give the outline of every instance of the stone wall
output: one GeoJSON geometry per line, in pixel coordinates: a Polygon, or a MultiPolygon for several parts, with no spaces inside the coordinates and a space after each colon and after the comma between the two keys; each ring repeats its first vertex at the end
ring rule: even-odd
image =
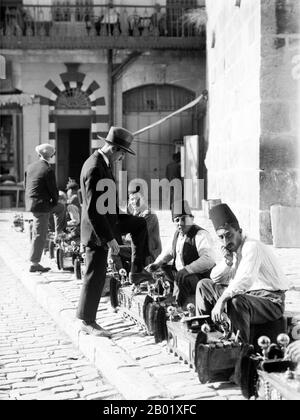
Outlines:
{"type": "Polygon", "coordinates": [[[208,169],[208,199],[220,198],[236,211],[243,227],[251,234],[268,243],[272,242],[270,211],[271,205],[300,206],[299,166],[300,137],[299,90],[300,68],[300,2],[296,0],[241,0],[240,5],[234,0],[207,0],[208,22],[207,42],[208,58],[209,94],[210,101],[209,112],[209,145],[206,162],[208,169]]]}
{"type": "Polygon", "coordinates": [[[272,242],[272,237],[270,214],[270,206],[277,204],[288,206],[300,206],[300,172],[299,168],[300,138],[300,30],[300,0],[263,0],[262,5],[262,33],[261,54],[262,58],[260,79],[261,91],[261,128],[260,151],[260,230],[261,238],[267,242],[272,242]]]}
{"type": "Polygon", "coordinates": [[[208,142],[208,149],[206,159],[206,164],[208,172],[208,199],[215,199],[219,198],[230,205],[237,215],[243,228],[252,235],[259,236],[259,157],[260,119],[260,93],[259,89],[260,53],[260,0],[242,0],[240,8],[235,5],[235,0],[207,0],[207,58],[209,99],[208,142]]]}

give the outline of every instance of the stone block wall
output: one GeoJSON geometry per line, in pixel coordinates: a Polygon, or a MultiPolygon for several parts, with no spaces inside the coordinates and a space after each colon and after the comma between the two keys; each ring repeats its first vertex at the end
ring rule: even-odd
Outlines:
{"type": "Polygon", "coordinates": [[[234,0],[206,0],[208,18],[207,27],[207,60],[209,103],[209,110],[208,131],[209,135],[206,162],[208,173],[208,199],[215,199],[219,198],[230,205],[237,215],[243,228],[252,235],[257,236],[259,232],[259,159],[260,118],[260,35],[260,0],[242,0],[239,8],[234,0]]]}
{"type": "Polygon", "coordinates": [[[270,210],[271,205],[300,206],[299,160],[300,146],[300,85],[300,2],[296,0],[241,0],[239,5],[235,0],[207,0],[208,25],[207,36],[209,95],[209,144],[206,162],[208,170],[208,199],[220,198],[236,211],[245,230],[267,243],[272,243],[272,232],[270,210]]]}
{"type": "Polygon", "coordinates": [[[272,242],[272,236],[270,210],[271,205],[300,206],[300,161],[299,157],[300,147],[300,2],[296,0],[262,0],[262,19],[261,23],[262,31],[261,54],[262,58],[260,79],[261,91],[261,127],[260,150],[260,236],[266,242],[272,242]]]}

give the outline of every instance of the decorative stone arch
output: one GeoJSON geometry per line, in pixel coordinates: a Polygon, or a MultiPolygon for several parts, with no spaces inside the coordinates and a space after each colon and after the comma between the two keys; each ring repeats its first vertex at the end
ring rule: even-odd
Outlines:
{"type": "Polygon", "coordinates": [[[95,80],[90,85],[84,84],[85,74],[77,72],[69,72],[60,74],[62,82],[58,87],[51,79],[44,85],[51,93],[49,98],[44,98],[43,104],[47,104],[49,107],[49,143],[56,147],[56,110],[77,110],[82,109],[89,110],[92,119],[91,128],[91,145],[92,149],[97,149],[99,146],[99,141],[97,134],[105,138],[107,134],[108,130],[109,115],[107,114],[106,101],[104,96],[98,96],[94,93],[101,87],[95,80]]]}

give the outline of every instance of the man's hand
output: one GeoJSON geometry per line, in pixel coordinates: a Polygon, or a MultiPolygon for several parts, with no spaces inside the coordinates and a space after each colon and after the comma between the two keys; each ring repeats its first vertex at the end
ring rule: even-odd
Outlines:
{"type": "Polygon", "coordinates": [[[176,277],[175,279],[178,284],[185,276],[186,276],[190,274],[185,268],[184,268],[180,270],[176,273],[176,277]]]}
{"type": "Polygon", "coordinates": [[[233,253],[229,251],[227,251],[229,250],[225,248],[227,247],[222,246],[221,249],[221,251],[225,260],[225,261],[228,266],[232,266],[233,264],[233,253]]]}
{"type": "Polygon", "coordinates": [[[154,272],[158,270],[160,266],[159,264],[152,263],[145,267],[145,269],[149,272],[154,272]]]}
{"type": "Polygon", "coordinates": [[[225,301],[221,298],[219,298],[214,307],[211,313],[211,317],[213,322],[221,322],[221,318],[223,311],[224,313],[225,301]]]}
{"type": "Polygon", "coordinates": [[[116,239],[112,239],[112,240],[107,242],[107,244],[109,247],[111,251],[112,256],[113,255],[115,255],[119,254],[120,249],[119,246],[118,241],[117,243],[116,239]]]}

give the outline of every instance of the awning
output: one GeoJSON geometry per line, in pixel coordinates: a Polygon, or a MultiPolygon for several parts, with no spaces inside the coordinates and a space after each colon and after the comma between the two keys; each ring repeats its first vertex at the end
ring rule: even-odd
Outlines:
{"type": "Polygon", "coordinates": [[[13,105],[11,104],[23,106],[25,105],[29,105],[33,103],[34,95],[24,94],[25,93],[22,93],[18,94],[0,94],[0,106],[13,105]]]}

